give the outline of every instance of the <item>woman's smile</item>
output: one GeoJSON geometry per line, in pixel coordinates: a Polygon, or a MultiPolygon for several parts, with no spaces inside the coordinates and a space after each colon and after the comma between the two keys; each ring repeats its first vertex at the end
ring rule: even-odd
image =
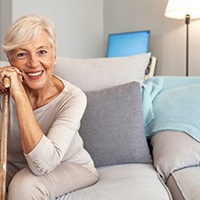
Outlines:
{"type": "Polygon", "coordinates": [[[26,72],[26,74],[27,74],[29,78],[33,79],[40,78],[42,76],[43,72],[43,70],[39,71],[31,72],[26,72]]]}

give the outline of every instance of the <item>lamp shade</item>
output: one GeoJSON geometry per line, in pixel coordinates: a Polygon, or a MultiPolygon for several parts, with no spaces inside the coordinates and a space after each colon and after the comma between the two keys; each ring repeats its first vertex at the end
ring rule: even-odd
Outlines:
{"type": "Polygon", "coordinates": [[[196,18],[200,18],[200,0],[169,0],[165,11],[165,16],[170,18],[181,19],[185,19],[186,14],[187,15],[190,15],[190,18],[194,19],[196,18]]]}

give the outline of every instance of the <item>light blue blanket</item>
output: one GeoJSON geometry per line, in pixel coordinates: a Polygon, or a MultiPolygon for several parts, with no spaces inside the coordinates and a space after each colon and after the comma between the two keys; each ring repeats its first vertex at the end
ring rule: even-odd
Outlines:
{"type": "Polygon", "coordinates": [[[143,101],[143,111],[145,127],[145,131],[147,138],[160,131],[169,130],[183,131],[187,133],[194,138],[200,142],[200,77],[176,77],[172,76],[162,77],[157,77],[153,77],[147,80],[144,85],[142,89],[143,101]]]}

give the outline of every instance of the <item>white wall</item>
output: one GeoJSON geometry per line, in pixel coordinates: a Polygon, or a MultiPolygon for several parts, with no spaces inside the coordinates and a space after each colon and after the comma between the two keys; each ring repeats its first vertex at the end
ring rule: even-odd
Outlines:
{"type": "MultiPolygon", "coordinates": [[[[164,16],[164,12],[168,1],[166,0],[141,0],[104,0],[104,39],[106,40],[109,33],[116,32],[121,32],[147,29],[151,30],[150,46],[149,50],[153,53],[152,54],[158,58],[158,63],[156,71],[156,75],[185,75],[186,57],[186,25],[184,24],[184,20],[169,19],[164,16]]],[[[195,21],[191,21],[190,26],[190,36],[189,61],[190,75],[200,75],[200,41],[199,37],[200,33],[200,19],[195,21]]],[[[106,41],[105,40],[104,46],[105,50],[106,41]]]]}
{"type": "MultiPolygon", "coordinates": [[[[12,0],[0,0],[0,43],[1,45],[5,34],[5,32],[8,26],[12,21],[12,0]]],[[[4,60],[6,60],[6,58],[1,48],[0,49],[0,58],[4,60]]]]}
{"type": "MultiPolygon", "coordinates": [[[[98,57],[103,55],[103,0],[61,0],[57,1],[53,0],[36,0],[32,1],[22,0],[9,0],[12,1],[11,15],[12,17],[12,22],[21,16],[27,14],[34,13],[44,15],[50,18],[53,22],[56,28],[57,36],[57,43],[58,47],[57,51],[57,55],[61,56],[82,58],[93,57],[98,57]]],[[[8,0],[1,0],[2,2],[6,2],[8,0]]]]}
{"type": "MultiPolygon", "coordinates": [[[[149,29],[151,33],[149,50],[158,58],[158,63],[156,71],[156,75],[185,75],[186,57],[186,27],[183,20],[170,19],[165,17],[164,13],[168,0],[95,0],[41,0],[28,1],[26,0],[1,0],[0,3],[0,27],[1,39],[7,25],[22,15],[29,13],[36,13],[45,15],[52,19],[56,27],[57,33],[57,40],[58,46],[57,55],[70,57],[83,58],[104,57],[106,53],[107,37],[109,33],[120,32],[149,29]]],[[[200,75],[200,41],[198,37],[200,34],[200,20],[196,20],[190,22],[190,31],[189,40],[190,38],[189,59],[190,75],[200,75]]],[[[1,53],[1,59],[3,58],[1,53]]]]}

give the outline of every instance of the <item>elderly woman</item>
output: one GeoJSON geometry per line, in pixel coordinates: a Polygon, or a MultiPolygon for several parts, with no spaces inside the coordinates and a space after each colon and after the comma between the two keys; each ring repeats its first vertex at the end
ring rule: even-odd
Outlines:
{"type": "MultiPolygon", "coordinates": [[[[8,180],[12,178],[8,191],[8,199],[12,200],[49,199],[51,200],[71,191],[85,187],[95,183],[99,177],[91,158],[87,151],[83,147],[83,142],[78,132],[80,126],[80,122],[86,106],[86,98],[84,93],[79,89],[65,80],[53,75],[54,66],[56,63],[56,53],[55,34],[54,27],[50,21],[43,16],[29,15],[21,18],[14,22],[8,30],[3,45],[3,49],[7,56],[10,66],[5,66],[0,69],[0,89],[3,93],[6,90],[3,85],[3,81],[4,77],[9,77],[11,84],[9,89],[11,94],[10,109],[10,117],[8,145],[8,180]],[[14,170],[16,173],[13,178],[9,176],[14,170]],[[10,168],[12,172],[9,172],[10,168]]],[[[2,102],[2,94],[0,100],[2,102]]]]}

